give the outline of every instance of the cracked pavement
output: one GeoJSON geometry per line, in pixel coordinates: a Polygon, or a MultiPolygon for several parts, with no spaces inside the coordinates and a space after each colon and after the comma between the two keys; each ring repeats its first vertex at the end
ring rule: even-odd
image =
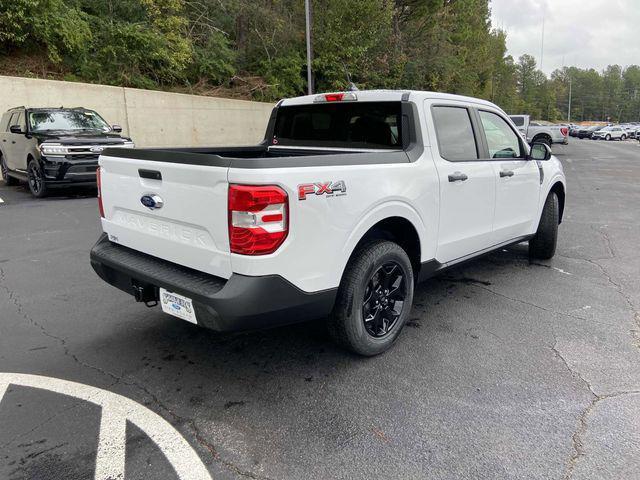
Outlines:
{"type": "MultiPolygon", "coordinates": [[[[125,395],[159,414],[181,433],[201,457],[215,479],[253,478],[258,479],[480,478],[601,479],[640,478],[640,261],[637,254],[640,226],[640,150],[639,142],[600,142],[572,139],[570,146],[553,146],[565,167],[570,187],[556,256],[552,261],[529,263],[525,244],[502,250],[436,277],[418,288],[411,319],[393,351],[372,359],[357,358],[334,347],[318,322],[240,335],[219,335],[138,305],[128,296],[104,284],[91,270],[87,252],[98,236],[97,206],[93,191],[61,192],[46,200],[32,200],[24,188],[0,187],[0,308],[0,371],[45,375],[87,384],[125,395]]],[[[99,420],[99,409],[76,399],[41,390],[12,386],[0,404],[0,479],[93,479],[99,420]]],[[[140,430],[127,426],[126,478],[176,479],[166,459],[140,430]]]]}

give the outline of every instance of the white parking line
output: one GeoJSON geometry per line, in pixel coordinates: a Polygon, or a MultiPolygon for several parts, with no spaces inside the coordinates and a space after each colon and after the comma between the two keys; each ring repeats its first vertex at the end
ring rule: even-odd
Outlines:
{"type": "Polygon", "coordinates": [[[115,409],[103,407],[100,426],[99,441],[96,459],[95,480],[120,480],[124,479],[125,467],[126,422],[126,418],[115,411],[115,409]]]}
{"type": "Polygon", "coordinates": [[[17,385],[46,390],[84,400],[102,407],[102,414],[96,463],[95,480],[104,480],[108,478],[120,480],[124,479],[126,440],[125,436],[127,419],[142,430],[158,447],[172,466],[180,480],[213,480],[196,452],[174,427],[157,414],[128,398],[115,393],[79,383],[37,375],[10,373],[0,373],[0,403],[9,385],[17,385]]]}

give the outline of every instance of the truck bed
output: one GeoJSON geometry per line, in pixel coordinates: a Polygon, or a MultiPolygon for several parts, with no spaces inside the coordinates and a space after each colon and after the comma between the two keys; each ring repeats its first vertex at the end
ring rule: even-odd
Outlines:
{"type": "Polygon", "coordinates": [[[227,147],[203,147],[158,149],[150,148],[135,149],[119,148],[108,148],[103,151],[102,156],[171,163],[176,163],[233,168],[283,168],[290,167],[346,165],[396,163],[411,162],[410,158],[405,150],[356,149],[275,147],[261,144],[253,146],[227,147]]]}

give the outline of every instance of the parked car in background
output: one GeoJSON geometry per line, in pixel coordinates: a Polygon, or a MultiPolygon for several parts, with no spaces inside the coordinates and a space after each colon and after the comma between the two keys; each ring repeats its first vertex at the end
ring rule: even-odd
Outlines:
{"type": "Polygon", "coordinates": [[[135,147],[131,139],[120,135],[122,128],[117,125],[110,126],[97,112],[83,108],[30,108],[22,106],[10,109],[0,119],[0,165],[3,179],[7,185],[16,184],[20,181],[26,181],[32,194],[37,197],[44,197],[53,187],[88,186],[95,186],[99,154],[107,147],[135,147]]]}
{"type": "Polygon", "coordinates": [[[636,138],[636,133],[639,127],[637,125],[629,124],[622,124],[624,125],[619,125],[626,131],[627,137],[628,138],[636,138]]]}
{"type": "Polygon", "coordinates": [[[598,140],[603,139],[608,141],[611,140],[625,140],[628,136],[627,131],[620,126],[608,126],[599,129],[593,132],[591,136],[592,140],[598,140]]]}
{"type": "Polygon", "coordinates": [[[528,143],[543,143],[550,146],[555,143],[567,144],[569,130],[567,126],[553,125],[544,125],[538,122],[531,121],[529,115],[510,115],[511,119],[528,143]]]}
{"type": "Polygon", "coordinates": [[[579,132],[582,127],[578,125],[573,125],[569,130],[569,136],[573,137],[577,137],[579,132]]]}
{"type": "Polygon", "coordinates": [[[578,135],[577,135],[579,139],[586,139],[584,138],[590,139],[593,133],[598,130],[602,128],[604,128],[604,126],[600,125],[598,126],[589,126],[583,127],[579,130],[578,135]]]}

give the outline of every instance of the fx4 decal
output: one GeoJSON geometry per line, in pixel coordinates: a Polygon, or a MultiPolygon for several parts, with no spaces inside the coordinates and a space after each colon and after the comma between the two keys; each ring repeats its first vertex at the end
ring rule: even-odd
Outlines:
{"type": "Polygon", "coordinates": [[[331,181],[325,182],[307,183],[298,185],[298,200],[306,200],[307,195],[321,195],[325,194],[328,197],[346,195],[346,183],[341,179],[340,181],[332,182],[331,181]]]}

